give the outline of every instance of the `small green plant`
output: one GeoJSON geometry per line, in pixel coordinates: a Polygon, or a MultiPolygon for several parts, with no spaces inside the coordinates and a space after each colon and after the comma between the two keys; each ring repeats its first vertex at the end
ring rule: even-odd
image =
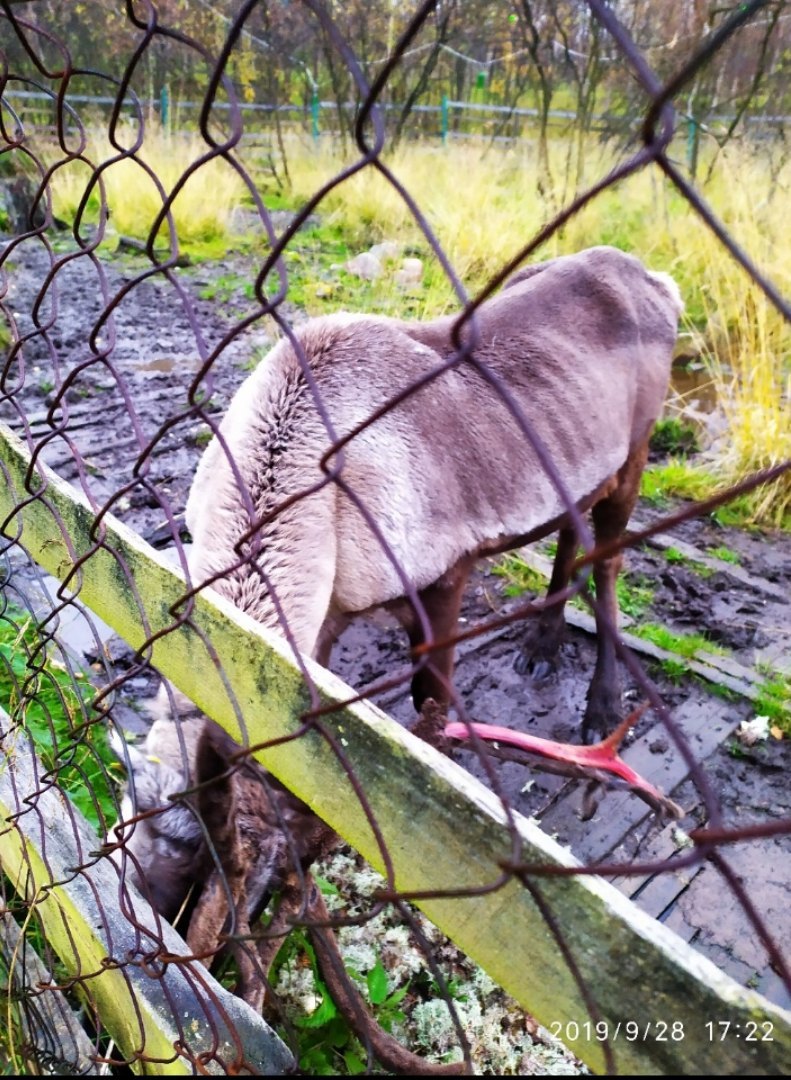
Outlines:
{"type": "Polygon", "coordinates": [[[716,478],[705,470],[695,467],[682,458],[672,458],[662,466],[649,466],[644,472],[641,479],[641,496],[651,503],[660,506],[666,505],[669,498],[673,496],[681,498],[698,500],[710,495],[716,484],[716,478]]]}
{"type": "Polygon", "coordinates": [[[635,626],[633,630],[635,635],[651,642],[657,646],[684,658],[693,659],[701,652],[719,655],[726,655],[726,650],[701,634],[676,634],[664,625],[653,623],[642,623],[635,626]]]}
{"type": "Polygon", "coordinates": [[[673,658],[666,658],[660,662],[660,667],[665,676],[675,685],[680,685],[690,673],[689,667],[684,661],[673,658]]]}
{"type": "Polygon", "coordinates": [[[664,550],[664,556],[666,561],[672,565],[682,566],[690,570],[704,578],[711,576],[714,571],[711,567],[682,553],[679,549],[671,546],[664,550]]]}
{"type": "Polygon", "coordinates": [[[213,433],[210,428],[203,428],[195,433],[193,437],[194,445],[199,448],[205,448],[211,441],[213,437],[213,433]]]}
{"type": "Polygon", "coordinates": [[[247,300],[253,300],[255,291],[254,282],[247,277],[236,273],[229,273],[220,276],[200,290],[198,295],[202,299],[226,304],[232,300],[240,292],[247,300]]]}
{"type": "Polygon", "coordinates": [[[733,702],[740,700],[740,695],[735,691],[729,687],[717,682],[711,682],[694,672],[693,677],[694,680],[705,687],[707,693],[726,701],[733,702]]]}
{"type": "Polygon", "coordinates": [[[620,610],[634,619],[640,619],[652,605],[655,594],[655,588],[648,577],[642,574],[631,574],[627,572],[620,575],[616,582],[616,592],[620,610]]]}
{"type": "MultiPolygon", "coordinates": [[[[519,596],[525,593],[542,594],[547,588],[548,578],[544,573],[528,564],[517,554],[509,553],[497,561],[492,567],[492,573],[507,580],[502,592],[507,596],[519,596]]],[[[615,585],[620,609],[625,614],[635,619],[641,618],[650,607],[654,599],[655,588],[644,574],[631,574],[627,573],[620,574],[615,585]]],[[[589,606],[581,596],[574,596],[570,602],[582,610],[589,610],[589,606]]],[[[588,577],[588,587],[595,597],[595,585],[592,575],[588,577]]],[[[555,541],[546,547],[551,548],[553,557],[557,546],[555,541]]]]}
{"type": "MultiPolygon", "coordinates": [[[[754,506],[749,496],[744,495],[730,501],[715,509],[710,516],[719,525],[723,527],[732,527],[747,528],[755,531],[759,528],[755,520],[754,506]]],[[[781,529],[791,529],[791,516],[788,521],[781,522],[781,529]]]]}
{"type": "Polygon", "coordinates": [[[6,318],[3,314],[0,314],[0,354],[4,354],[12,342],[12,334],[6,318]]]}
{"type": "Polygon", "coordinates": [[[724,545],[708,548],[708,554],[713,557],[733,565],[741,565],[741,556],[736,552],[724,545]]]}
{"type": "Polygon", "coordinates": [[[495,575],[505,578],[506,582],[503,588],[504,595],[511,597],[519,596],[527,592],[536,594],[541,593],[547,588],[548,579],[545,574],[529,565],[518,554],[508,553],[492,565],[492,571],[495,575]]]}
{"type": "MultiPolygon", "coordinates": [[[[322,977],[314,949],[306,932],[300,928],[294,928],[282,945],[273,966],[275,980],[285,965],[302,966],[306,961],[310,968],[316,1005],[310,1013],[292,1016],[291,1021],[297,1033],[299,1066],[301,1071],[317,1075],[341,1074],[356,1075],[365,1072],[367,1056],[361,1043],[335,1004],[322,977]]],[[[406,1019],[400,1005],[409,991],[409,984],[389,992],[387,973],[381,959],[377,958],[375,965],[364,976],[347,965],[348,974],[358,982],[370,1005],[375,1021],[388,1032],[406,1019]]],[[[331,883],[323,880],[322,890],[338,891],[331,883]]]]}
{"type": "MultiPolygon", "coordinates": [[[[655,588],[644,574],[631,574],[625,571],[616,580],[616,594],[620,611],[634,620],[642,618],[652,605],[655,594],[655,588]]],[[[585,611],[590,611],[590,606],[582,595],[578,595],[571,598],[570,603],[579,609],[585,611]]],[[[588,579],[587,587],[592,596],[596,597],[596,584],[592,574],[588,579]]]]}
{"type": "Polygon", "coordinates": [[[405,1015],[400,1006],[409,991],[409,983],[389,993],[387,974],[381,959],[377,958],[376,964],[366,975],[365,983],[369,1001],[373,1009],[376,1020],[384,1030],[391,1032],[395,1024],[403,1023],[405,1015]]]}
{"type": "Polygon", "coordinates": [[[778,672],[772,672],[765,682],[760,686],[758,694],[754,702],[756,715],[767,716],[786,735],[791,736],[791,676],[778,672]]]}
{"type": "Polygon", "coordinates": [[[684,455],[696,452],[700,449],[698,437],[696,430],[692,425],[676,417],[667,417],[657,421],[650,442],[651,449],[657,453],[664,454],[684,455]]]}
{"type": "Polygon", "coordinates": [[[104,836],[117,818],[117,804],[112,777],[120,774],[120,767],[109,749],[105,727],[101,724],[88,722],[88,713],[94,693],[81,670],[70,671],[53,656],[42,652],[40,638],[34,622],[23,612],[7,607],[0,619],[0,701],[14,721],[22,725],[30,736],[46,772],[54,774],[58,786],[84,815],[98,835],[104,836]]]}

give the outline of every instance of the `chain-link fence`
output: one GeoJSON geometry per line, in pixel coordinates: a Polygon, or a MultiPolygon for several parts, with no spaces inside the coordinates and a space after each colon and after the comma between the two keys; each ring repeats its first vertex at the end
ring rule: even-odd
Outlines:
{"type": "MultiPolygon", "coordinates": [[[[3,244],[2,509],[0,843],[5,1059],[14,1072],[218,1071],[279,1072],[299,1061],[306,1071],[557,1071],[574,1067],[561,1043],[596,1070],[782,1072],[790,1062],[787,839],[791,825],[781,783],[788,751],[779,720],[762,751],[744,720],[783,695],[783,664],[760,674],[719,653],[688,654],[681,674],[667,641],[618,630],[616,577],[624,550],[663,577],[696,629],[705,628],[715,592],[735,596],[786,635],[788,567],[755,572],[692,544],[714,511],[788,473],[785,460],[714,496],[642,519],[625,532],[669,373],[679,308],[672,283],[609,248],[520,268],[585,208],[641,170],[663,175],[780,314],[791,319],[782,291],[744,252],[676,160],[674,102],[755,20],[783,5],[743,3],[721,20],[687,62],[660,80],[612,7],[590,0],[590,19],[644,95],[641,136],[602,177],[569,198],[471,299],[425,214],[391,165],[380,99],[441,4],[420,4],[370,81],[330,4],[297,4],[356,88],[355,155],[294,212],[271,207],[242,140],[246,130],[233,77],[256,0],[223,17],[220,40],[195,40],[149,2],[128,2],[122,20],[130,41],[122,72],[75,66],[68,33],[43,5],[3,3],[2,130],[7,237],[3,244]],[[295,283],[304,231],[357,173],[382,178],[407,206],[429,257],[455,296],[457,314],[422,322],[359,314],[305,321],[295,283]],[[206,84],[193,162],[166,181],[146,154],[157,119],[139,103],[143,60],[191,54],[206,84]],[[180,195],[218,166],[241,186],[249,244],[221,253],[222,274],[186,254],[175,212],[180,195]],[[546,599],[513,598],[490,566],[493,556],[560,530],[546,599]],[[143,242],[118,235],[106,192],[122,164],[146,175],[158,205],[143,242]],[[19,121],[14,93],[48,94],[57,131],[19,121]],[[75,86],[114,99],[101,152],[75,86]],[[74,220],[59,221],[52,190],[72,177],[74,220]],[[565,601],[575,640],[558,661],[565,601]],[[634,710],[608,739],[622,714],[619,666],[634,710]],[[738,802],[760,777],[763,804],[738,802]],[[361,630],[350,616],[385,609],[361,630]],[[727,948],[710,928],[729,924],[727,948]],[[754,764],[736,795],[726,788],[754,764]]],[[[402,260],[403,306],[413,314],[415,257],[394,243],[370,257],[402,260]]],[[[223,197],[213,178],[202,199],[223,197]]]]}

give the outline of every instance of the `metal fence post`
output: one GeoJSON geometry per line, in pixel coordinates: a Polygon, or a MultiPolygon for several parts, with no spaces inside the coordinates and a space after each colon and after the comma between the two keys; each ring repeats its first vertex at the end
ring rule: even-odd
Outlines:
{"type": "Polygon", "coordinates": [[[441,101],[441,140],[443,145],[445,145],[447,141],[448,127],[449,111],[447,94],[443,94],[441,101]]]}
{"type": "Polygon", "coordinates": [[[318,141],[320,132],[319,129],[319,116],[320,104],[318,94],[315,90],[312,95],[311,104],[312,128],[312,136],[314,141],[318,141]]]}
{"type": "Polygon", "coordinates": [[[162,126],[166,127],[169,121],[170,103],[170,97],[168,85],[164,85],[161,90],[160,97],[160,118],[162,126]]]}
{"type": "Polygon", "coordinates": [[[699,125],[694,117],[689,116],[687,120],[687,157],[688,167],[690,174],[693,178],[696,176],[698,156],[699,140],[699,125]]]}

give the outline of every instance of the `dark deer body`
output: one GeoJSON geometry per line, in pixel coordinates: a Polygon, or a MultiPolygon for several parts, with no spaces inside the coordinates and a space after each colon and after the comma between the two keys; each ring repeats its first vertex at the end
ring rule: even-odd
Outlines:
{"type": "MultiPolygon", "coordinates": [[[[471,364],[462,360],[351,437],[343,450],[342,482],[363,504],[387,544],[386,551],[351,497],[331,482],[277,510],[279,504],[309,490],[324,478],[319,462],[336,439],[353,432],[394,395],[456,353],[451,337],[455,317],[417,324],[376,316],[337,315],[311,320],[296,333],[312,377],[309,382],[289,341],[280,342],[241,387],[198,467],[186,513],[195,544],[189,561],[195,584],[239,563],[239,550],[251,559],[216,581],[213,587],[264,625],[275,628],[286,622],[297,648],[327,664],[332,642],[351,615],[385,605],[402,618],[414,647],[427,638],[441,642],[454,633],[464,584],[475,560],[561,530],[551,592],[566,585],[578,543],[563,499],[506,401],[471,364]],[[425,619],[404,598],[408,582],[419,594],[425,619]],[[329,432],[317,407],[316,394],[330,418],[329,432]]],[[[597,542],[621,535],[634,504],[652,430],[666,394],[681,302],[672,278],[648,272],[637,259],[612,248],[595,248],[522,270],[478,309],[475,360],[491,371],[544,444],[572,500],[582,509],[592,508],[597,542]]],[[[620,693],[611,636],[600,632],[598,658],[586,715],[587,728],[606,729],[620,717],[620,693]]],[[[453,648],[436,649],[412,681],[416,708],[429,697],[448,700],[453,648]]],[[[543,670],[557,647],[564,622],[561,605],[547,610],[520,666],[543,670]]],[[[617,616],[614,585],[618,564],[614,559],[596,566],[597,593],[609,619],[617,616]]]]}

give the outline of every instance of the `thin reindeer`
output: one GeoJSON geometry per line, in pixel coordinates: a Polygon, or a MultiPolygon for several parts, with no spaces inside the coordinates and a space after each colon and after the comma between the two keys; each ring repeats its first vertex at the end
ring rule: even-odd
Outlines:
{"type": "MultiPolygon", "coordinates": [[[[563,591],[570,579],[579,540],[567,502],[517,419],[522,414],[545,448],[578,511],[591,509],[597,545],[620,537],[636,501],[652,428],[663,407],[682,302],[672,277],[647,271],[635,256],[601,246],[526,268],[476,310],[474,364],[462,357],[369,424],[365,423],[396,394],[454,359],[454,316],[420,324],[378,316],[339,314],[312,320],[274,348],[238,390],[218,431],[199,463],[185,514],[194,543],[189,563],[195,583],[211,579],[214,588],[268,628],[287,628],[295,647],[327,666],[333,642],[351,616],[378,607],[388,608],[403,622],[412,647],[437,644],[413,674],[412,695],[418,713],[429,697],[444,703],[451,697],[452,645],[465,584],[475,561],[560,531],[549,594],[563,591]],[[335,457],[343,487],[327,479],[320,465],[338,437],[348,439],[335,457]]],[[[621,719],[621,692],[613,638],[618,612],[615,585],[621,557],[602,559],[594,568],[597,602],[597,659],[583,724],[583,736],[610,731],[621,719]]],[[[549,605],[527,636],[517,667],[543,676],[553,662],[564,628],[563,605],[549,605]]]]}
{"type": "MultiPolygon", "coordinates": [[[[604,246],[530,267],[514,276],[476,311],[473,361],[454,347],[454,317],[421,324],[374,316],[338,315],[313,320],[278,345],[242,385],[199,464],[187,506],[192,580],[210,585],[265,626],[287,629],[295,648],[327,665],[333,641],[351,617],[379,606],[395,612],[407,630],[413,650],[431,644],[430,660],[415,666],[411,694],[421,716],[416,731],[433,742],[465,737],[464,725],[445,725],[444,707],[451,695],[453,643],[463,590],[474,561],[560,531],[549,595],[562,593],[571,578],[579,539],[568,501],[592,515],[597,545],[619,538],[635,503],[651,432],[665,398],[682,299],[671,277],[647,271],[636,258],[604,246]],[[543,444],[565,489],[564,493],[545,469],[520,417],[543,444]],[[384,408],[397,391],[417,382],[419,387],[388,410],[384,408]],[[327,455],[342,484],[328,480],[321,463],[327,455]],[[329,453],[343,439],[341,456],[329,453]]],[[[238,749],[209,719],[158,720],[148,737],[148,754],[125,750],[137,799],[124,807],[124,819],[167,807],[122,829],[137,877],[161,912],[173,918],[197,881],[186,932],[193,953],[208,959],[228,937],[238,957],[240,994],[259,1008],[277,937],[296,915],[321,923],[327,916],[309,876],[310,863],[333,848],[334,834],[253,762],[229,768],[238,749]],[[243,939],[276,888],[282,895],[267,941],[245,946],[243,939]],[[173,803],[172,794],[192,789],[192,795],[173,803]]],[[[620,558],[596,563],[598,652],[582,734],[609,731],[621,722],[621,695],[612,633],[617,617],[615,586],[620,558]]],[[[313,940],[339,1004],[385,1066],[397,1071],[426,1071],[426,1066],[373,1026],[356,990],[347,982],[333,935],[317,930],[313,940]]],[[[541,740],[518,744],[518,753],[538,754],[575,775],[618,776],[654,806],[678,810],[617,759],[617,743],[628,720],[597,748],[564,747],[541,740]]],[[[562,602],[548,605],[527,636],[517,666],[541,676],[552,665],[564,627],[562,602]]]]}

